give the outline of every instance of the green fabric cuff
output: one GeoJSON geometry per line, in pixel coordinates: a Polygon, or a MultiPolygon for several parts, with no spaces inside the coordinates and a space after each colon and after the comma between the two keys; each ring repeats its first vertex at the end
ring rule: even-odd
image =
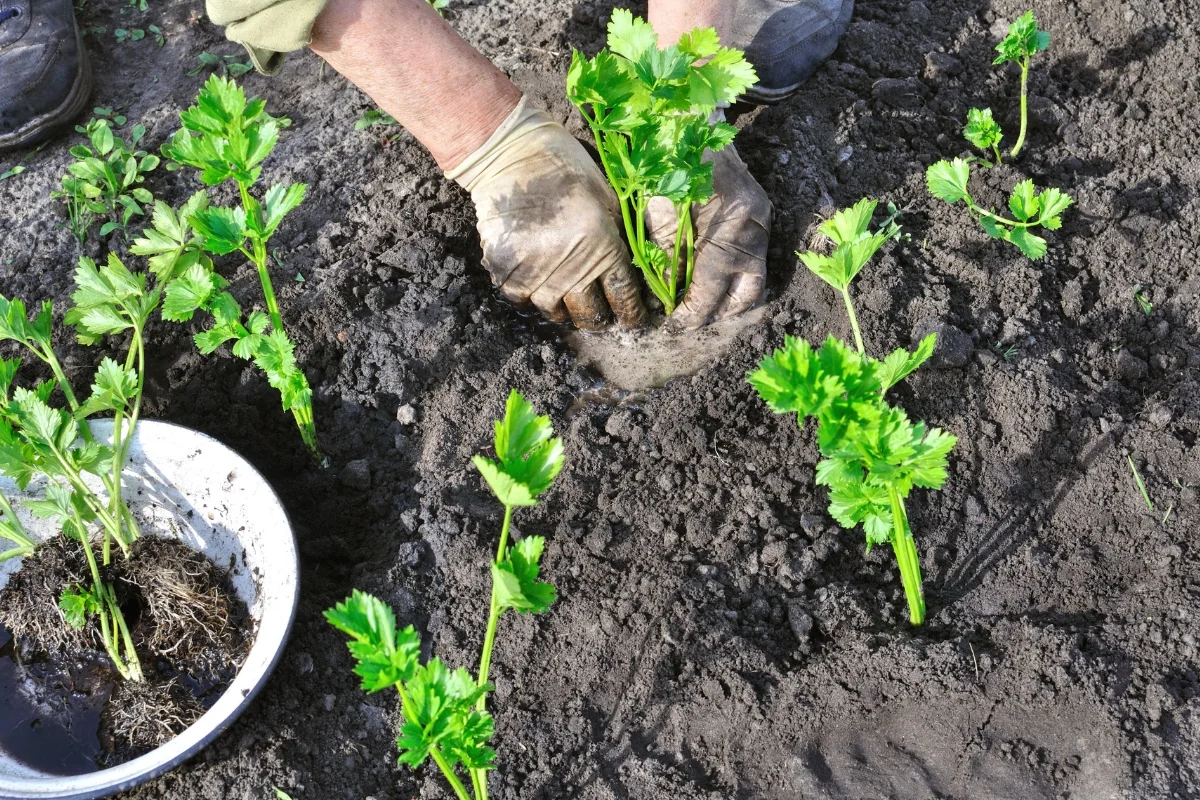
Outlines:
{"type": "Polygon", "coordinates": [[[285,53],[305,48],[310,43],[312,28],[316,19],[327,5],[328,0],[206,0],[206,8],[212,23],[225,27],[225,34],[228,39],[242,45],[247,51],[256,68],[264,74],[273,74],[279,70],[285,53]]]}

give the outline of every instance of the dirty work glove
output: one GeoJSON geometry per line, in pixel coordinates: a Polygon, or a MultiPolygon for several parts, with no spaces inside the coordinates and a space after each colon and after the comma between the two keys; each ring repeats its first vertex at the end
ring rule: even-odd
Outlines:
{"type": "Polygon", "coordinates": [[[226,38],[245,47],[257,70],[269,74],[278,71],[285,53],[305,48],[312,39],[312,31],[315,21],[327,4],[329,0],[206,0],[206,10],[210,19],[214,24],[225,27],[226,38]]]}
{"type": "MultiPolygon", "coordinates": [[[[671,317],[671,324],[686,329],[694,329],[750,309],[762,299],[766,276],[766,257],[772,217],[772,204],[731,144],[719,152],[706,154],[714,163],[714,195],[706,205],[692,207],[696,246],[693,280],[684,298],[671,317]]],[[[648,232],[655,242],[669,253],[673,249],[677,222],[674,207],[668,199],[656,196],[649,201],[646,214],[648,232]]]]}
{"type": "Polygon", "coordinates": [[[605,327],[613,313],[623,327],[637,327],[645,323],[646,313],[631,264],[616,222],[619,208],[615,194],[582,145],[560,125],[524,98],[486,143],[447,175],[470,193],[476,208],[484,263],[497,286],[513,303],[533,305],[556,322],[570,320],[581,329],[593,330],[605,327]]]}

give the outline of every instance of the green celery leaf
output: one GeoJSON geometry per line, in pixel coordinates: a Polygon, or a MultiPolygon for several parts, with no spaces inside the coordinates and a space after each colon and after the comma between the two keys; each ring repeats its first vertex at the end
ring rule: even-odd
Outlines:
{"type": "Polygon", "coordinates": [[[393,611],[383,602],[369,594],[355,590],[347,600],[326,611],[324,616],[329,623],[353,639],[348,646],[357,663],[354,672],[362,678],[363,689],[368,692],[376,692],[411,680],[419,668],[420,640],[413,626],[397,631],[393,611]]]}
{"type": "Polygon", "coordinates": [[[1073,197],[1055,188],[1048,188],[1038,196],[1038,204],[1040,211],[1039,224],[1051,230],[1058,230],[1061,226],[1061,214],[1074,203],[1073,197]]]}
{"type": "Polygon", "coordinates": [[[199,235],[203,237],[203,245],[206,250],[216,255],[223,255],[239,250],[247,236],[246,212],[242,207],[232,208],[209,207],[197,211],[190,219],[191,224],[199,235]]]}
{"type": "Polygon", "coordinates": [[[92,593],[84,591],[82,587],[64,588],[60,596],[58,604],[68,625],[77,629],[82,629],[86,624],[89,617],[100,612],[101,604],[92,593]]]}
{"type": "Polygon", "coordinates": [[[167,285],[162,310],[163,319],[175,322],[184,322],[190,320],[196,311],[205,308],[218,288],[214,283],[213,274],[198,263],[188,268],[184,273],[167,285]]]}
{"type": "Polygon", "coordinates": [[[539,563],[544,547],[544,537],[531,536],[523,539],[512,548],[503,561],[492,565],[493,583],[496,589],[496,598],[502,610],[511,608],[523,613],[542,613],[556,601],[556,591],[552,585],[537,580],[540,568],[539,563]]]}
{"type": "Polygon", "coordinates": [[[680,49],[689,54],[695,61],[715,55],[720,48],[718,34],[714,28],[697,28],[684,34],[679,43],[680,49]]]}
{"type": "Polygon", "coordinates": [[[658,38],[652,26],[642,18],[635,18],[628,9],[618,8],[613,11],[608,27],[607,46],[613,52],[635,62],[648,50],[658,50],[658,38]]]}
{"type": "Polygon", "coordinates": [[[838,210],[834,215],[820,226],[820,232],[833,241],[835,245],[839,245],[856,242],[861,238],[868,234],[871,220],[878,202],[869,198],[864,198],[850,208],[838,210]]]}
{"type": "Polygon", "coordinates": [[[93,414],[103,411],[124,411],[131,407],[137,395],[138,379],[135,369],[124,369],[112,358],[104,357],[96,373],[90,397],[83,404],[77,413],[78,419],[83,419],[93,414]]]}
{"type": "Polygon", "coordinates": [[[818,356],[806,341],[788,335],[783,346],[761,362],[758,369],[749,374],[747,379],[772,410],[778,413],[796,413],[801,423],[806,416],[820,416],[845,389],[839,377],[822,370],[818,356]]]}
{"type": "Polygon", "coordinates": [[[1018,228],[1009,232],[1007,239],[1014,244],[1029,258],[1036,261],[1044,257],[1047,251],[1047,243],[1045,239],[1030,233],[1028,229],[1018,228]]]}
{"type": "Polygon", "coordinates": [[[1002,131],[998,123],[994,119],[992,110],[988,108],[982,109],[973,108],[968,111],[968,120],[966,125],[963,129],[963,134],[969,143],[982,150],[989,151],[993,148],[998,146],[1003,137],[1002,131]]]}
{"type": "Polygon", "coordinates": [[[286,186],[276,184],[269,189],[264,198],[263,207],[266,216],[265,225],[265,236],[269,238],[274,232],[287,214],[301,203],[305,195],[306,184],[294,184],[286,186]]]}
{"type": "Polygon", "coordinates": [[[920,444],[912,460],[912,484],[924,488],[941,489],[947,476],[947,459],[957,440],[955,436],[940,429],[935,428],[929,430],[920,444]]]}
{"type": "Polygon", "coordinates": [[[1018,221],[1026,222],[1038,215],[1039,203],[1035,188],[1032,180],[1025,180],[1015,186],[1009,198],[1009,207],[1018,221]]]}
{"type": "Polygon", "coordinates": [[[933,164],[927,170],[927,187],[931,194],[945,202],[953,204],[959,201],[966,200],[969,196],[967,185],[970,177],[970,169],[969,162],[961,158],[957,158],[952,161],[940,161],[933,164]]]}
{"type": "Polygon", "coordinates": [[[995,48],[998,54],[993,63],[998,65],[1009,61],[1018,62],[1048,48],[1050,43],[1050,34],[1039,29],[1035,14],[1031,9],[1011,23],[1006,37],[995,48]]]}
{"type": "Polygon", "coordinates": [[[885,392],[919,368],[933,353],[936,345],[936,333],[931,333],[922,339],[915,351],[911,353],[903,349],[896,350],[884,360],[878,373],[879,380],[885,392]]]}
{"type": "Polygon", "coordinates": [[[409,701],[397,745],[401,751],[400,762],[416,769],[428,758],[433,747],[440,746],[453,768],[465,753],[482,768],[488,768],[494,755],[481,737],[491,735],[491,727],[485,720],[486,716],[473,708],[477,699],[493,689],[489,683],[479,687],[465,669],[450,670],[436,658],[419,668],[405,686],[409,701]]]}
{"type": "Polygon", "coordinates": [[[513,390],[507,399],[505,417],[495,423],[495,436],[494,443],[498,462],[477,456],[472,460],[501,502],[511,506],[536,504],[536,498],[550,487],[565,463],[561,438],[553,438],[553,431],[549,417],[536,415],[532,407],[519,392],[513,390]]]}

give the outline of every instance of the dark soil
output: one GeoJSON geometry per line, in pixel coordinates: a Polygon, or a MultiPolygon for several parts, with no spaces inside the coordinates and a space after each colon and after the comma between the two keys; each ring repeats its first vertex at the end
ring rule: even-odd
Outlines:
{"type": "Polygon", "coordinates": [[[56,603],[63,588],[91,582],[86,560],[80,543],[60,537],[41,545],[0,591],[1,680],[0,731],[39,740],[42,744],[21,750],[21,758],[34,767],[71,774],[121,763],[169,741],[197,720],[220,698],[239,670],[253,640],[252,622],[243,603],[233,593],[226,574],[203,556],[177,541],[144,537],[134,544],[128,562],[118,557],[101,574],[113,586],[142,666],[144,682],[122,681],[107,656],[95,617],[81,631],[66,626],[56,603]],[[65,744],[41,731],[44,727],[62,731],[90,764],[74,759],[60,763],[65,744]],[[24,695],[33,686],[39,701],[31,706],[24,695]],[[18,694],[15,681],[27,688],[18,694]]]}
{"type": "MultiPolygon", "coordinates": [[[[543,506],[518,516],[520,532],[547,535],[547,572],[562,598],[547,615],[505,619],[493,669],[499,762],[493,797],[528,798],[1188,798],[1200,796],[1200,538],[1195,485],[1200,484],[1200,275],[1194,258],[1200,219],[1194,139],[1200,2],[1166,0],[1037,2],[1037,13],[1055,42],[1032,72],[1032,136],[1021,162],[976,180],[992,204],[1022,175],[1070,191],[1079,201],[1037,265],[924,191],[924,166],[966,150],[958,132],[971,105],[991,105],[1013,140],[1018,79],[990,62],[1005,23],[1028,7],[1012,0],[863,0],[837,54],[794,100],[741,118],[740,152],[776,204],[768,313],[709,368],[630,402],[569,408],[597,383],[554,329],[501,303],[482,268],[468,200],[401,129],[352,130],[369,101],[311,56],[294,57],[279,78],[247,77],[245,84],[295,121],[263,174],[268,181],[305,180],[310,196],[281,233],[276,285],[316,396],[317,427],[333,468],[314,468],[263,376],[227,353],[201,359],[183,326],[156,327],[147,413],[209,432],[247,455],[277,486],[297,526],[305,593],[288,655],[256,706],[199,759],[126,798],[267,798],[272,784],[301,799],[447,797],[436,774],[395,765],[396,698],[360,692],[341,637],[319,614],[355,586],[381,594],[447,663],[473,666],[478,658],[500,512],[468,461],[485,446],[510,386],[552,415],[566,439],[569,466],[543,506]],[[768,412],[743,376],[784,335],[849,335],[838,299],[795,262],[820,212],[868,195],[896,202],[913,240],[891,248],[861,275],[857,293],[870,349],[882,353],[935,326],[955,345],[893,395],[913,414],[960,436],[943,493],[915,492],[909,509],[922,554],[930,621],[910,629],[892,554],[832,525],[813,477],[814,434],[768,412]],[[1135,487],[1127,456],[1147,481],[1152,513],[1135,487]],[[1145,315],[1133,298],[1138,283],[1154,305],[1145,315]]],[[[94,99],[148,125],[150,143],[169,136],[204,76],[187,77],[200,51],[236,52],[186,6],[158,4],[142,16],[116,0],[92,0],[82,13],[99,78],[94,99]],[[169,41],[116,44],[111,29],[156,23],[169,41]]],[[[449,19],[526,90],[582,135],[560,92],[571,47],[598,48],[610,2],[454,0],[449,19]]],[[[0,284],[6,294],[65,300],[77,250],[47,194],[68,161],[64,140],[27,159],[25,174],[1,183],[0,284]]],[[[188,174],[154,174],[149,187],[176,203],[196,188],[188,174]]],[[[246,303],[256,295],[253,270],[230,261],[225,271],[246,303]]],[[[70,349],[81,383],[101,351],[70,349]]]]}

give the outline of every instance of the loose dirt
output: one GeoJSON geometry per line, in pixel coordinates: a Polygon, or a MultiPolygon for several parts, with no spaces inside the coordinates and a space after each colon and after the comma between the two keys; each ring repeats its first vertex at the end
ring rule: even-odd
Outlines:
{"type": "MultiPolygon", "coordinates": [[[[278,78],[246,77],[245,85],[295,121],[264,171],[267,181],[307,181],[310,197],[282,231],[275,273],[283,310],[316,393],[317,423],[332,469],[314,468],[263,377],[227,353],[202,359],[183,326],[155,326],[147,414],[201,429],[240,450],[275,483],[295,522],[303,559],[303,598],[292,644],[255,707],[200,758],[124,798],[269,798],[274,785],[296,798],[400,800],[447,797],[436,775],[395,765],[396,698],[360,692],[341,639],[319,614],[355,586],[378,593],[451,665],[477,662],[500,512],[467,459],[484,448],[509,387],[519,387],[564,433],[569,467],[542,507],[518,517],[519,532],[548,536],[547,572],[562,598],[547,615],[505,619],[493,669],[499,762],[492,797],[517,798],[832,798],[1185,798],[1200,795],[1200,549],[1196,487],[1200,482],[1200,276],[1193,258],[1200,221],[1194,139],[1200,2],[1076,0],[1034,4],[1054,43],[1032,72],[1032,137],[1019,164],[981,176],[979,190],[994,205],[1024,175],[1079,199],[1036,265],[924,191],[924,166],[965,151],[959,132],[969,106],[990,105],[1012,137],[1018,78],[990,61],[1006,22],[1028,8],[1014,0],[861,0],[840,50],[793,100],[742,118],[739,150],[776,205],[767,312],[698,373],[650,391],[602,393],[559,329],[538,323],[499,300],[482,268],[468,199],[399,128],[352,129],[370,102],[312,56],[296,56],[278,78]],[[813,485],[814,435],[764,408],[743,377],[785,335],[850,335],[837,299],[792,256],[809,241],[819,213],[869,195],[901,205],[911,241],[892,247],[863,273],[856,291],[869,349],[882,353],[937,325],[954,346],[894,393],[911,414],[959,435],[945,492],[916,492],[909,508],[923,560],[930,621],[910,629],[892,555],[831,524],[824,490],[813,485]],[[1127,455],[1147,481],[1153,513],[1136,490],[1127,455]],[[1154,306],[1146,315],[1133,297],[1139,283],[1154,306]]],[[[187,76],[201,51],[236,53],[190,4],[158,4],[143,16],[117,0],[92,0],[81,13],[99,81],[93,99],[147,125],[149,143],[169,136],[204,76],[187,76]],[[168,41],[116,44],[111,30],[156,22],[168,41]]],[[[610,2],[454,0],[448,19],[558,118],[583,135],[560,92],[572,48],[597,49],[610,2]]],[[[65,300],[77,250],[47,194],[69,160],[63,140],[28,158],[24,174],[0,183],[0,286],[6,294],[65,300]]],[[[196,188],[186,173],[160,173],[148,185],[176,203],[196,188]]],[[[229,261],[224,269],[240,299],[255,297],[254,270],[229,261]]],[[[102,353],[69,346],[80,381],[102,353]]]]}

